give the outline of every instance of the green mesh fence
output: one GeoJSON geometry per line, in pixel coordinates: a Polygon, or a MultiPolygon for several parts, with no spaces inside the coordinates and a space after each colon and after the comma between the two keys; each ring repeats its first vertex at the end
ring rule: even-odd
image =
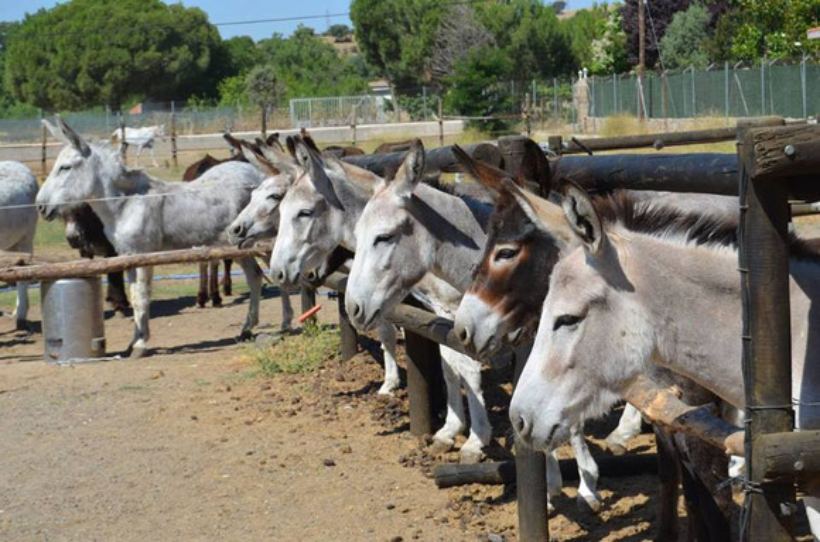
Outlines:
{"type": "MultiPolygon", "coordinates": [[[[786,65],[765,63],[754,67],[723,67],[706,70],[687,69],[662,75],[652,72],[645,75],[643,83],[644,106],[646,115],[651,118],[708,116],[723,115],[735,117],[770,115],[798,118],[820,114],[820,65],[808,61],[800,64],[786,65]]],[[[602,117],[619,114],[637,115],[640,102],[637,76],[633,74],[590,77],[591,115],[602,117]]]]}

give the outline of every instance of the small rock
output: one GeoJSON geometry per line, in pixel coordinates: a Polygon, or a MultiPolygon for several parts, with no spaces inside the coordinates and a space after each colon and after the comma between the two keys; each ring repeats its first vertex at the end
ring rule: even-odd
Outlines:
{"type": "Polygon", "coordinates": [[[388,503],[386,506],[387,510],[393,510],[395,508],[395,504],[391,503],[388,503]]]}
{"type": "Polygon", "coordinates": [[[194,415],[192,415],[191,414],[190,419],[194,421],[198,421],[198,416],[194,415]]]}
{"type": "Polygon", "coordinates": [[[324,466],[328,467],[332,467],[336,465],[335,461],[333,459],[327,458],[323,460],[323,462],[324,466]]]}
{"type": "Polygon", "coordinates": [[[232,389],[233,388],[229,385],[226,385],[225,390],[225,392],[230,392],[232,389]]]}

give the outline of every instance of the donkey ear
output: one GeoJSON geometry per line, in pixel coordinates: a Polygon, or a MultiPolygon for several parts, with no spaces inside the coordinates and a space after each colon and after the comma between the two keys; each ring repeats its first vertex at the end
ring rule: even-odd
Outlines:
{"type": "Polygon", "coordinates": [[[56,115],[57,126],[68,142],[76,150],[84,157],[88,157],[91,153],[91,149],[84,139],[78,134],[58,115],[56,115]]]}
{"type": "Polygon", "coordinates": [[[294,136],[287,136],[286,141],[286,147],[289,153],[294,159],[296,158],[296,154],[295,141],[294,136]]]}
{"type": "Polygon", "coordinates": [[[571,229],[585,245],[587,251],[593,255],[599,254],[604,243],[604,233],[601,220],[588,195],[584,190],[574,183],[567,181],[562,188],[564,195],[562,205],[566,219],[571,229]]]}
{"type": "Polygon", "coordinates": [[[295,148],[296,158],[298,162],[306,171],[312,183],[318,192],[333,206],[339,209],[345,210],[337,194],[332,181],[325,171],[323,162],[321,156],[313,151],[302,139],[297,137],[295,140],[295,148]]]}
{"type": "Polygon", "coordinates": [[[265,159],[272,164],[275,168],[292,176],[297,175],[297,167],[293,157],[285,153],[279,148],[265,144],[265,142],[260,140],[262,144],[258,146],[265,159]]]}
{"type": "Polygon", "coordinates": [[[265,144],[269,146],[276,146],[279,150],[283,151],[285,150],[280,141],[280,136],[279,132],[275,132],[269,135],[265,141],[265,144]]]}
{"type": "Polygon", "coordinates": [[[537,143],[530,139],[526,139],[524,143],[524,155],[516,179],[516,183],[520,186],[525,187],[527,181],[536,184],[539,188],[538,193],[543,197],[547,197],[552,189],[552,181],[549,161],[547,160],[546,156],[537,143]]]}
{"type": "Polygon", "coordinates": [[[503,180],[510,177],[507,173],[483,161],[474,159],[465,151],[457,145],[453,145],[452,151],[459,163],[470,176],[494,193],[499,193],[505,190],[503,180]]]}
{"type": "Polygon", "coordinates": [[[281,172],[263,156],[256,151],[249,143],[241,142],[239,146],[240,151],[247,161],[264,174],[271,175],[277,175],[281,172]]]}
{"type": "Polygon", "coordinates": [[[415,139],[412,143],[404,160],[397,172],[393,180],[388,184],[395,192],[398,196],[406,199],[410,198],[415,188],[422,179],[425,167],[425,154],[423,145],[420,139],[415,139]]]}
{"type": "Polygon", "coordinates": [[[69,141],[63,134],[58,127],[49,122],[47,119],[44,118],[40,120],[42,124],[54,138],[60,140],[65,144],[70,145],[69,141]]]}
{"type": "Polygon", "coordinates": [[[223,133],[223,137],[230,146],[237,152],[243,152],[243,146],[242,141],[232,136],[229,132],[223,133]]]}

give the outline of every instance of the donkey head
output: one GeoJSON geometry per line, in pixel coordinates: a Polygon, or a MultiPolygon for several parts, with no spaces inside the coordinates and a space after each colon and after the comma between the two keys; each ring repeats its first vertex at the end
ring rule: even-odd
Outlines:
{"type": "Polygon", "coordinates": [[[586,419],[604,414],[617,399],[621,386],[643,369],[653,350],[654,341],[651,321],[623,272],[614,240],[608,236],[598,212],[582,189],[571,185],[566,188],[563,205],[567,220],[580,245],[561,258],[552,271],[549,290],[544,303],[534,345],[511,401],[510,415],[515,431],[522,440],[537,448],[546,449],[566,438],[572,425],[586,419]]]}
{"type": "Polygon", "coordinates": [[[115,179],[117,175],[105,175],[106,170],[121,169],[121,163],[115,157],[106,155],[97,148],[93,148],[57,115],[55,126],[44,119],[43,124],[55,138],[61,141],[66,145],[59,154],[52,169],[37,196],[36,202],[38,210],[46,220],[51,220],[57,216],[60,208],[66,204],[79,202],[86,199],[104,196],[103,178],[115,179]]]}
{"type": "Polygon", "coordinates": [[[473,276],[473,282],[463,298],[455,317],[455,332],[464,344],[482,356],[490,355],[506,342],[515,343],[523,336],[534,332],[548,287],[550,274],[561,250],[569,236],[558,206],[527,192],[522,186],[526,183],[537,183],[543,192],[549,192],[548,164],[542,151],[534,144],[526,150],[518,177],[514,181],[507,173],[472,158],[456,146],[454,151],[460,163],[469,174],[496,195],[495,208],[489,222],[488,237],[480,263],[473,276]],[[550,219],[534,207],[531,202],[554,207],[552,232],[538,226],[540,221],[550,219]],[[547,175],[538,174],[546,170],[547,175]],[[562,234],[556,238],[556,231],[562,234]]]}
{"type": "MultiPolygon", "coordinates": [[[[345,179],[340,167],[325,163],[320,155],[299,138],[295,138],[293,149],[299,163],[306,173],[296,180],[283,199],[279,208],[280,219],[278,235],[274,245],[270,263],[272,276],[285,284],[296,284],[300,279],[302,274],[321,265],[339,244],[354,244],[350,238],[345,238],[345,232],[353,229],[344,227],[347,212],[357,188],[345,179]]],[[[363,202],[367,195],[356,194],[363,202]]]]}
{"type": "Polygon", "coordinates": [[[433,264],[435,241],[431,232],[419,224],[414,208],[425,205],[412,193],[422,178],[425,165],[424,149],[420,141],[415,140],[393,180],[386,182],[367,203],[356,225],[356,246],[354,259],[347,285],[346,306],[353,323],[358,327],[366,329],[374,323],[379,311],[388,311],[405,297],[409,291],[427,272],[433,264]]]}
{"type": "Polygon", "coordinates": [[[249,244],[258,239],[275,237],[279,223],[278,209],[287,191],[302,171],[289,156],[272,154],[278,167],[263,154],[264,146],[258,150],[246,142],[240,140],[239,147],[244,157],[261,172],[266,175],[264,181],[253,191],[249,202],[227,229],[231,242],[241,247],[249,244]]]}

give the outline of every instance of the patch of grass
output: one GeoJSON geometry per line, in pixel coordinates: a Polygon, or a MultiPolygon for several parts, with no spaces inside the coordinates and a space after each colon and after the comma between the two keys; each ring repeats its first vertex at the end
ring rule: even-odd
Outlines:
{"type": "Polygon", "coordinates": [[[340,336],[337,326],[308,323],[302,330],[301,334],[287,337],[271,346],[265,347],[249,346],[242,355],[257,365],[259,371],[262,375],[269,376],[282,373],[293,374],[311,372],[320,366],[323,362],[336,356],[340,349],[340,336]]]}

